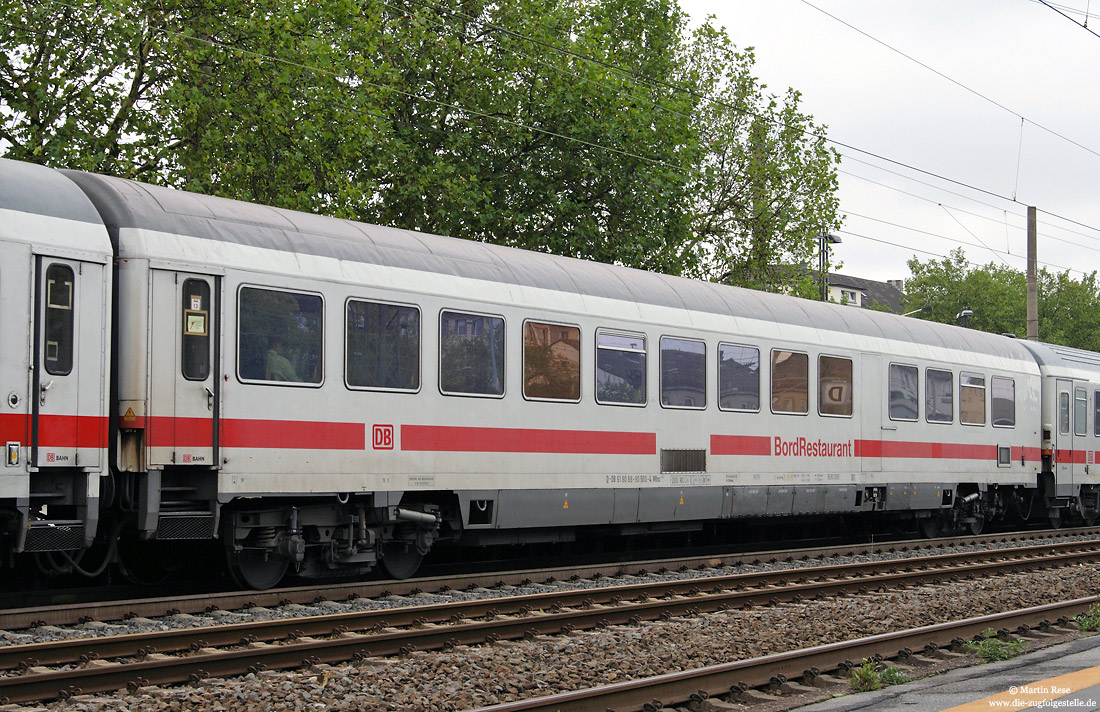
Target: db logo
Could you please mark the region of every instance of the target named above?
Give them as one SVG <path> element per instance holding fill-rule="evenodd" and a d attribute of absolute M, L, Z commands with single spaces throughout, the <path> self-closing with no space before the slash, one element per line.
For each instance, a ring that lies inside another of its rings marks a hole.
<path fill-rule="evenodd" d="M 191 454 L 183 454 L 182 457 L 182 462 L 185 463 L 190 463 L 192 462 L 192 458 Z"/>
<path fill-rule="evenodd" d="M 394 429 L 392 425 L 374 425 L 372 429 L 372 439 L 373 449 L 378 450 L 392 450 L 394 447 Z"/>
<path fill-rule="evenodd" d="M 54 462 L 56 461 L 56 457 L 55 453 L 51 452 L 50 452 L 46 454 L 46 461 L 49 462 Z"/>

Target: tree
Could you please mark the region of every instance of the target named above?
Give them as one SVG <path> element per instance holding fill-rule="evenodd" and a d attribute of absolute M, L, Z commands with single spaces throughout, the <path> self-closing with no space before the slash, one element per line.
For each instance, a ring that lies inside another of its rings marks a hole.
<path fill-rule="evenodd" d="M 477 0 L 394 0 L 390 2 L 250 0 L 109 0 L 55 4 L 55 0 L 0 0 L 8 19 L 0 61 L 0 150 L 10 157 L 121 175 L 239 199 L 672 273 L 782 289 L 783 269 L 808 281 L 818 233 L 837 226 L 835 153 L 825 148 L 822 132 L 799 109 L 796 91 L 776 99 L 752 75 L 752 51 L 736 53 L 725 32 L 709 22 L 691 33 L 676 0 L 522 0 L 503 4 Z"/>
<path fill-rule="evenodd" d="M 966 307 L 974 312 L 967 325 L 971 328 L 996 333 L 1026 334 L 1026 275 L 1005 265 L 992 263 L 979 267 L 970 266 L 961 247 L 942 260 L 922 262 L 915 257 L 908 262 L 912 277 L 906 282 L 904 310 L 933 306 L 932 315 L 926 318 L 944 323 L 957 323 L 957 316 Z M 1100 288 L 1095 271 L 1076 281 L 1066 272 L 1052 273 L 1044 268 L 1038 271 L 1039 293 L 1039 340 L 1091 350 L 1100 349 Z"/>

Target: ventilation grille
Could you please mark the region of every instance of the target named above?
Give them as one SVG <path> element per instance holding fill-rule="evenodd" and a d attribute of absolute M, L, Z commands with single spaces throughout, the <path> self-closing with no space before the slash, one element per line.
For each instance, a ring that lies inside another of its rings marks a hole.
<path fill-rule="evenodd" d="M 24 551 L 31 552 L 74 550 L 82 548 L 84 544 L 84 526 L 80 523 L 65 524 L 57 523 L 35 522 L 27 530 L 24 547 Z"/>
<path fill-rule="evenodd" d="M 214 518 L 212 514 L 204 513 L 200 514 L 178 515 L 163 515 L 159 518 L 157 532 L 157 539 L 164 540 L 186 540 L 211 538 L 214 534 Z"/>
<path fill-rule="evenodd" d="M 685 473 L 706 472 L 706 450 L 673 450 L 663 449 L 660 451 L 661 457 L 661 473 Z"/>

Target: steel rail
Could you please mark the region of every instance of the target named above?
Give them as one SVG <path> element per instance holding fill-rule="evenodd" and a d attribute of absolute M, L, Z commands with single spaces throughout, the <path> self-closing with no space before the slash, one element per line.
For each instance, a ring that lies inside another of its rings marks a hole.
<path fill-rule="evenodd" d="M 947 576 L 974 575 L 1050 564 L 1050 559 L 997 557 L 999 560 L 953 568 L 931 567 L 917 571 L 893 571 L 874 578 L 830 578 L 791 584 L 766 581 L 774 572 L 766 572 L 753 586 L 705 593 L 683 587 L 700 581 L 681 580 L 490 599 L 188 629 L 35 644 L 0 648 L 5 666 L 26 669 L 28 674 L 0 677 L 0 698 L 13 702 L 37 701 L 82 691 L 109 691 L 125 685 L 177 683 L 210 675 L 239 675 L 255 669 L 284 669 L 314 662 L 337 662 L 356 657 L 393 655 L 418 649 L 432 649 L 666 618 L 849 592 L 852 585 L 872 581 L 882 588 L 935 581 Z M 1061 562 L 1095 558 L 1095 546 L 1087 551 L 1058 552 Z M 78 662 L 84 663 L 73 670 L 43 670 L 43 666 Z M 753 574 L 717 577 L 732 582 L 752 582 Z M 135 656 L 139 662 L 120 664 L 103 658 Z M 166 650 L 191 651 L 181 658 L 161 655 Z M 287 640 L 276 646 L 259 638 Z M 1060 548 L 1053 544 L 1024 550 Z M 213 650 L 217 646 L 235 646 L 234 650 Z M 469 621 L 473 616 L 483 616 L 485 620 Z M 411 626 L 400 631 L 391 625 Z M 624 602 L 632 593 L 638 600 Z M 879 564 L 901 564 L 905 561 L 892 561 Z M 507 612 L 514 617 L 497 618 Z M 351 632 L 357 628 L 370 634 Z M 845 567 L 818 567 L 831 570 Z"/>
<path fill-rule="evenodd" d="M 785 561 L 817 559 L 854 555 L 868 555 L 927 550 L 939 548 L 1025 541 L 1062 536 L 1100 535 L 1100 527 L 1075 529 L 1042 530 L 936 539 L 907 540 L 879 543 L 709 555 L 624 563 L 588 565 L 490 573 L 427 577 L 416 579 L 300 586 L 264 591 L 232 592 L 114 601 L 73 602 L 0 611 L 0 630 L 17 630 L 45 625 L 71 625 L 87 620 L 118 620 L 135 617 L 153 617 L 175 613 L 201 613 L 213 608 L 227 610 L 249 606 L 274 606 L 286 603 L 308 604 L 321 600 L 339 601 L 357 597 L 374 598 L 387 593 L 405 595 L 420 591 L 433 591 L 500 584 L 513 585 L 536 581 L 632 574 L 647 570 L 729 566 L 764 561 Z"/>
<path fill-rule="evenodd" d="M 641 614 L 654 607 L 673 615 L 696 610 L 702 612 L 866 591 L 873 585 L 878 588 L 941 582 L 945 578 L 998 574 L 1005 571 L 1094 560 L 1100 549 L 1100 542 L 1065 542 L 993 551 L 945 554 L 916 560 L 894 560 L 650 582 L 410 606 L 179 629 L 138 634 L 124 634 L 0 647 L 0 670 L 79 663 L 94 660 L 139 656 L 152 652 L 167 653 L 252 642 L 267 642 L 305 636 L 327 636 L 339 632 L 453 623 L 458 620 L 500 615 L 526 615 L 532 611 L 601 606 L 627 606 Z M 655 600 L 649 607 L 629 601 L 647 598 Z M 974 563 L 973 558 L 991 559 Z"/>
<path fill-rule="evenodd" d="M 617 712 L 640 712 L 658 707 L 653 701 L 669 706 L 692 700 L 729 694 L 735 690 L 767 685 L 781 675 L 792 679 L 815 669 L 825 671 L 834 670 L 846 662 L 880 656 L 889 657 L 927 646 L 943 647 L 960 638 L 970 638 L 991 627 L 996 629 L 1035 625 L 1052 617 L 1070 617 L 1087 611 L 1100 597 L 1093 596 L 1074 600 L 863 638 L 691 670 L 582 690 L 561 693 L 480 708 L 470 712 L 594 712 L 613 709 Z"/>

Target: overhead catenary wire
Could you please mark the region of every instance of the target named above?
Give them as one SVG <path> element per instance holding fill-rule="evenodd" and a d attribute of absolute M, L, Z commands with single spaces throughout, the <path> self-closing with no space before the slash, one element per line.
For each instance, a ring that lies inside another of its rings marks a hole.
<path fill-rule="evenodd" d="M 686 168 L 662 160 L 528 125 L 522 122 L 412 93 L 390 86 L 375 83 L 360 79 L 364 84 L 383 91 L 391 91 L 409 98 L 436 104 L 471 116 L 499 122 L 593 148 L 663 167 L 681 174 Z M 805 129 L 799 129 L 804 133 L 842 147 L 912 171 L 1005 201 L 1018 204 L 1014 196 L 1007 196 L 988 190 L 869 151 L 831 139 Z M 487 26 L 536 43 L 554 51 L 564 52 L 581 60 L 594 62 L 640 81 L 681 91 L 693 91 L 689 88 L 659 80 L 652 80 L 613 64 L 584 54 L 539 41 L 517 32 L 485 23 Z M 234 46 L 229 44 L 170 30 L 165 31 L 187 40 L 220 47 L 226 50 L 314 72 L 336 76 L 336 73 L 316 68 L 309 65 Z M 1064 217 L 1052 212 L 1046 213 L 1090 230 L 1098 230 L 1093 226 Z M 734 110 L 744 110 L 693 92 L 698 97 L 707 101 L 713 101 Z M 68 7 L 75 7 L 61 0 L 49 0 L 55 4 Z M 912 181 L 916 179 L 897 173 L 902 177 Z M 941 187 L 925 184 L 938 190 L 946 190 Z M 421 7 L 431 7 L 426 3 L 420 2 Z M 859 160 L 849 155 L 849 160 Z"/>

